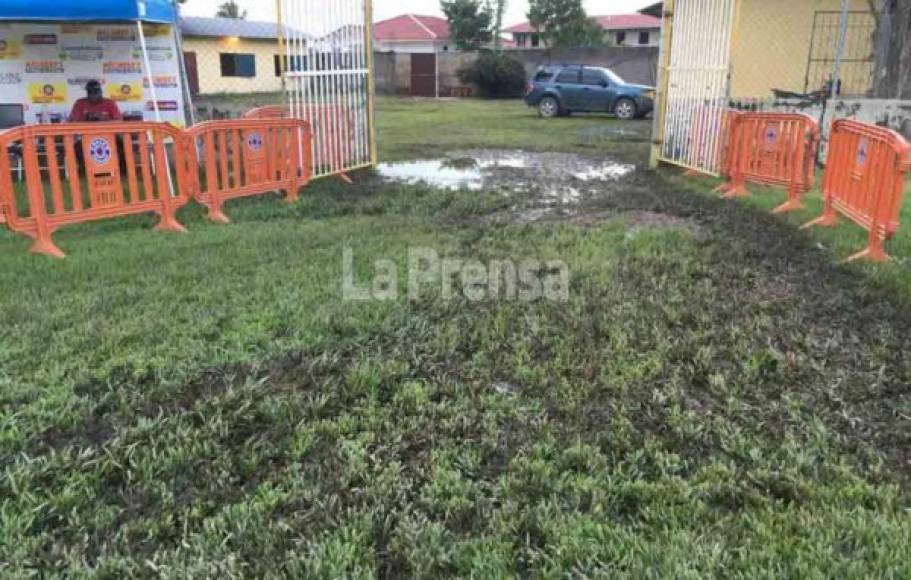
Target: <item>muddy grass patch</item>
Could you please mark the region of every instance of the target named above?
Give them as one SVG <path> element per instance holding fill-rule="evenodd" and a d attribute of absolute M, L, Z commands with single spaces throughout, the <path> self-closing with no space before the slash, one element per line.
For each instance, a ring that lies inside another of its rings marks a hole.
<path fill-rule="evenodd" d="M 635 166 L 600 157 L 591 157 L 567 153 L 487 150 L 454 151 L 443 158 L 415 160 L 405 162 L 380 164 L 376 170 L 384 180 L 412 184 L 422 183 L 442 189 L 475 191 L 498 190 L 503 196 L 524 204 L 530 203 L 543 206 L 557 206 L 577 203 L 584 199 L 603 193 L 606 187 L 618 186 L 636 170 Z"/>

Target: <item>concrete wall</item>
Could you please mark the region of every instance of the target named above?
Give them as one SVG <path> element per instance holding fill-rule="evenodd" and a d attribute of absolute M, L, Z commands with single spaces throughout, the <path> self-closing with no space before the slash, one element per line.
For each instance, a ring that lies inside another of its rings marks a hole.
<path fill-rule="evenodd" d="M 274 58 L 278 53 L 277 41 L 271 40 L 252 40 L 232 38 L 212 38 L 184 37 L 184 52 L 196 52 L 200 94 L 225 93 L 247 93 L 280 91 L 282 87 L 280 78 L 275 75 L 275 65 Z M 221 77 L 220 53 L 254 54 L 256 62 L 256 76 L 252 78 L 228 77 Z"/>
<path fill-rule="evenodd" d="M 382 52 L 413 53 L 424 53 L 445 52 L 450 50 L 454 50 L 454 46 L 450 46 L 450 41 L 376 41 L 374 47 L 375 51 Z"/>
<path fill-rule="evenodd" d="M 375 52 L 374 59 L 375 81 L 377 92 L 383 94 L 394 94 L 397 83 L 397 55 L 393 53 Z"/>
<path fill-rule="evenodd" d="M 822 104 L 813 102 L 787 99 L 781 100 L 740 99 L 732 102 L 734 108 L 744 110 L 774 112 L 795 112 L 807 114 L 818 121 L 822 118 L 821 127 L 823 157 L 826 152 L 830 129 L 833 121 L 840 118 L 849 118 L 893 129 L 903 135 L 906 139 L 911 140 L 911 100 L 861 99 L 837 99 L 830 102 L 826 109 L 824 119 Z"/>
<path fill-rule="evenodd" d="M 521 61 L 525 66 L 529 78 L 539 66 L 550 64 L 580 64 L 610 68 L 628 82 L 653 86 L 656 84 L 658 55 L 658 47 L 594 47 L 586 48 L 539 50 L 511 50 L 506 52 Z"/>
<path fill-rule="evenodd" d="M 509 50 L 505 52 L 523 63 L 526 70 L 526 76 L 531 77 L 540 65 L 570 63 L 609 67 L 628 82 L 655 86 L 658 52 L 657 47 L 596 47 L 592 48 L 540 50 Z M 374 59 L 376 66 L 377 92 L 383 94 L 409 94 L 411 69 L 410 54 L 383 52 L 377 52 Z M 477 59 L 477 52 L 448 52 L 438 54 L 441 96 L 448 96 L 452 88 L 463 86 L 457 75 L 458 70 Z"/>

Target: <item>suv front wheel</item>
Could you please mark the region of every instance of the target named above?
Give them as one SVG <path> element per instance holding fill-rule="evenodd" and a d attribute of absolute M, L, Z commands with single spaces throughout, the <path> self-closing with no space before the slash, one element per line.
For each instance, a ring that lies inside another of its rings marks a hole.
<path fill-rule="evenodd" d="M 630 120 L 635 118 L 638 112 L 636 103 L 632 100 L 627 98 L 623 98 L 618 100 L 615 107 L 615 113 L 618 119 L 623 120 Z"/>
<path fill-rule="evenodd" d="M 544 96 L 539 103 L 538 108 L 540 116 L 544 118 L 553 118 L 560 115 L 560 105 L 556 98 L 549 96 Z"/>

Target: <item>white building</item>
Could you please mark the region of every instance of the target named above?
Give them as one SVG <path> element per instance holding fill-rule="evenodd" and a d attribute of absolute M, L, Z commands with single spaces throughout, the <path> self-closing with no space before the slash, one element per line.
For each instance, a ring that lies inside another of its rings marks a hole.
<path fill-rule="evenodd" d="M 597 16 L 593 17 L 605 32 L 606 41 L 610 44 L 618 46 L 646 46 L 655 47 L 659 45 L 661 29 L 661 19 L 645 14 L 625 14 L 617 15 Z M 525 22 L 506 29 L 507 33 L 511 34 L 517 49 L 529 49 L 546 48 L 542 34 L 529 23 Z"/>

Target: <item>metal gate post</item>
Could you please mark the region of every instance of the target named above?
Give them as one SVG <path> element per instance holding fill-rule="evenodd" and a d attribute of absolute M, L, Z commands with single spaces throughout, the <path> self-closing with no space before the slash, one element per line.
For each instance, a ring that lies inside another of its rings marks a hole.
<path fill-rule="evenodd" d="M 668 97 L 669 69 L 673 36 L 673 31 L 675 0 L 665 0 L 663 7 L 662 20 L 662 31 L 660 39 L 657 96 L 658 101 L 653 118 L 653 134 L 649 164 L 650 169 L 657 169 L 661 154 L 661 149 L 664 143 L 666 114 L 667 115 Z"/>

